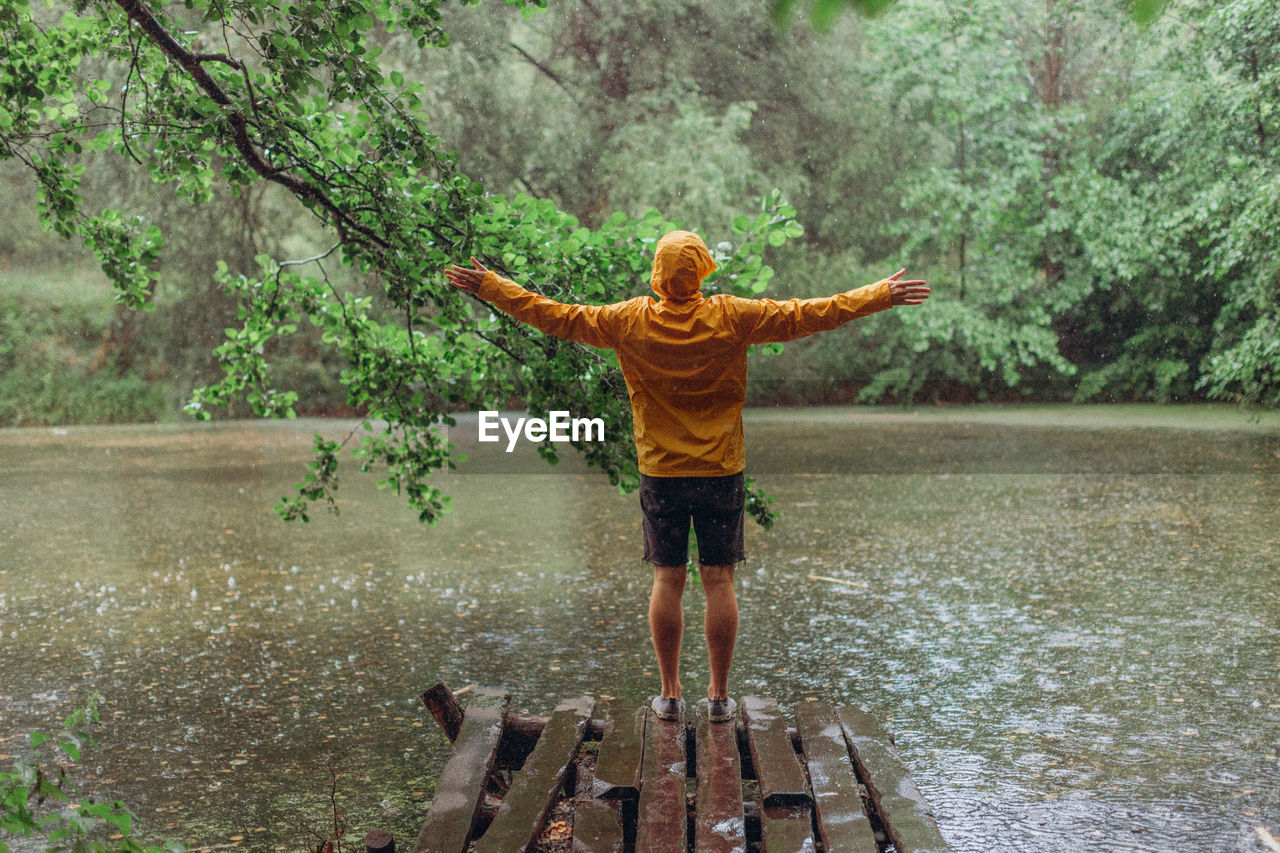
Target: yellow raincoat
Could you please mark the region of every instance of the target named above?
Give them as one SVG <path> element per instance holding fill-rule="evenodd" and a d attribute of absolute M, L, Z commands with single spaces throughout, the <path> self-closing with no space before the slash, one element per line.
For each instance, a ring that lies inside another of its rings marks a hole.
<path fill-rule="evenodd" d="M 688 231 L 673 231 L 658 240 L 650 285 L 659 299 L 646 296 L 604 306 L 564 304 L 533 293 L 491 271 L 483 279 L 477 295 L 509 315 L 554 336 L 615 350 L 629 391 L 640 472 L 653 477 L 734 475 L 746 467 L 741 413 L 745 396 L 749 344 L 786 341 L 834 328 L 853 319 L 892 307 L 888 280 L 829 297 L 798 300 L 746 299 L 722 293 L 706 299 L 699 291 L 701 281 L 717 267 L 701 238 Z"/>

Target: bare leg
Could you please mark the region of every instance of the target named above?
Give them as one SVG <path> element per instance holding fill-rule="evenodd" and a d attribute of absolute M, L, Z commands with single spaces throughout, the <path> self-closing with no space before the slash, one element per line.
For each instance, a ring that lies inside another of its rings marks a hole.
<path fill-rule="evenodd" d="M 661 697 L 666 698 L 681 698 L 681 687 L 678 674 L 680 650 L 683 626 L 682 599 L 687 572 L 686 567 L 664 567 L 654 565 L 654 581 L 650 600 L 649 617 L 652 639 L 661 679 Z"/>
<path fill-rule="evenodd" d="M 734 651 L 739 620 L 736 598 L 733 582 L 734 569 L 733 565 L 721 566 L 704 566 L 699 567 L 706 598 L 705 626 L 710 672 L 710 683 L 708 687 L 708 699 L 728 699 L 728 677 Z"/>

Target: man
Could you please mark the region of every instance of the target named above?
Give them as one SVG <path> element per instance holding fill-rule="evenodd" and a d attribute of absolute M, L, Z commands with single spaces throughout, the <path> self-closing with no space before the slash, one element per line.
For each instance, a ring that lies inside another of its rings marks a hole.
<path fill-rule="evenodd" d="M 706 596 L 705 627 L 711 676 L 708 688 L 709 716 L 714 723 L 732 719 L 737 704 L 728 697 L 728 676 L 739 624 L 733 581 L 734 566 L 743 559 L 744 485 L 745 456 L 741 412 L 745 398 L 748 345 L 790 340 L 834 328 L 850 320 L 898 305 L 920 305 L 930 294 L 924 280 L 900 280 L 905 270 L 866 287 L 824 298 L 781 301 L 743 298 L 722 294 L 706 298 L 699 291 L 701 281 L 717 267 L 703 241 L 690 231 L 674 231 L 658 240 L 650 285 L 658 298 L 646 296 L 604 306 L 564 304 L 531 292 L 485 268 L 472 257 L 473 269 L 453 265 L 446 273 L 448 280 L 520 320 L 558 337 L 615 350 L 628 388 L 641 478 L 640 499 L 644 520 L 645 560 L 654 566 L 649 621 L 661 679 L 661 690 L 652 708 L 664 721 L 682 717 L 681 687 L 678 670 L 683 623 L 681 603 L 686 578 L 688 533 L 691 521 L 697 538 L 701 578 Z"/>

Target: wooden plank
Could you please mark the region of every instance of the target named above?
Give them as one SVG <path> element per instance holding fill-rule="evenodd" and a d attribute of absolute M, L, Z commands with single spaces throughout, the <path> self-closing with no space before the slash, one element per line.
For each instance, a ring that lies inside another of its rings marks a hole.
<path fill-rule="evenodd" d="M 686 731 L 683 719 L 676 721 L 660 721 L 650 709 L 647 714 L 635 853 L 687 853 L 687 820 L 685 796 L 686 778 Z"/>
<path fill-rule="evenodd" d="M 598 707 L 597 714 L 603 721 L 603 732 L 598 754 L 593 795 L 605 799 L 638 798 L 640 787 L 646 713 L 646 706 L 629 707 L 619 700 L 609 700 Z"/>
<path fill-rule="evenodd" d="M 826 703 L 813 702 L 800 705 L 797 710 L 797 718 L 812 787 L 818 836 L 825 850 L 847 853 L 875 853 L 878 849 L 869 819 L 864 810 L 841 724 L 831 706 Z"/>
<path fill-rule="evenodd" d="M 497 690 L 479 690 L 468 708 L 460 728 L 453 752 L 438 781 L 432 803 L 421 827 L 415 853 L 462 853 L 467 847 L 474 822 L 483 799 L 484 785 L 492 767 L 508 709 L 509 697 L 505 692 Z"/>
<path fill-rule="evenodd" d="M 573 824 L 573 853 L 621 853 L 624 849 L 624 836 L 619 812 L 620 804 L 591 798 L 576 800 Z"/>
<path fill-rule="evenodd" d="M 761 853 L 815 853 L 816 847 L 813 834 L 811 805 L 805 804 L 763 807 L 761 820 L 762 828 Z"/>
<path fill-rule="evenodd" d="M 524 853 L 537 838 L 564 782 L 566 775 L 576 756 L 594 708 L 594 702 L 590 697 L 582 696 L 561 701 L 549 719 L 534 749 L 515 778 L 490 826 L 474 847 L 475 853 Z"/>
<path fill-rule="evenodd" d="M 876 718 L 863 709 L 847 707 L 839 709 L 838 716 L 855 765 L 886 831 L 899 853 L 941 853 L 949 849 L 940 832 L 932 811 L 908 774 L 887 734 Z"/>
<path fill-rule="evenodd" d="M 596 783 L 594 770 L 600 765 L 598 748 L 594 762 L 579 757 L 576 768 L 574 812 L 572 824 L 573 836 L 572 853 L 623 853 L 625 841 L 621 810 L 626 806 L 634 807 L 634 800 L 617 801 L 596 799 L 594 792 L 600 788 Z M 593 728 L 603 737 L 607 736 L 615 713 L 610 702 L 598 706 L 588 730 L 588 738 Z"/>
<path fill-rule="evenodd" d="M 741 769 L 735 720 L 711 724 L 707 700 L 701 700 L 696 707 L 696 760 L 697 783 L 695 831 L 695 849 L 700 853 L 745 853 L 746 838 L 743 807 Z"/>
<path fill-rule="evenodd" d="M 762 805 L 766 807 L 790 804 L 807 804 L 811 801 L 806 787 L 804 772 L 786 729 L 786 723 L 776 702 L 772 698 L 749 696 L 743 698 L 739 709 L 745 724 L 749 751 L 761 791 Z"/>
<path fill-rule="evenodd" d="M 432 715 L 451 743 L 457 739 L 465 712 L 453 693 L 444 682 L 439 682 L 420 696 L 424 705 Z"/>

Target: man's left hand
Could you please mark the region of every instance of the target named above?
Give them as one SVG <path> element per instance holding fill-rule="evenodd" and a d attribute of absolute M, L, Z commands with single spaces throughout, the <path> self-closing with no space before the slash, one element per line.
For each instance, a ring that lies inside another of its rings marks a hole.
<path fill-rule="evenodd" d="M 914 305 L 919 305 L 930 296 L 930 290 L 924 280 L 905 280 L 901 278 L 905 272 L 904 268 L 888 278 L 893 306 Z"/>

